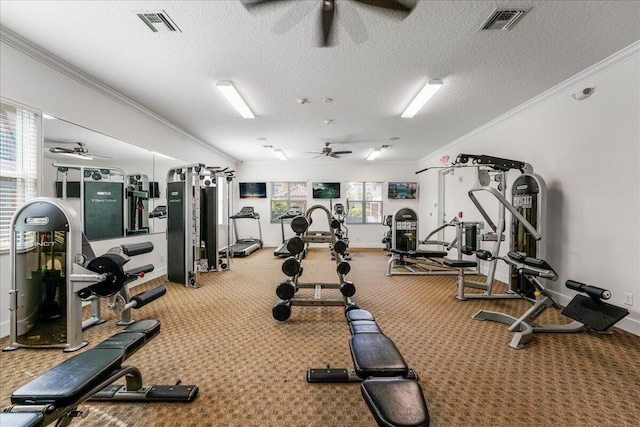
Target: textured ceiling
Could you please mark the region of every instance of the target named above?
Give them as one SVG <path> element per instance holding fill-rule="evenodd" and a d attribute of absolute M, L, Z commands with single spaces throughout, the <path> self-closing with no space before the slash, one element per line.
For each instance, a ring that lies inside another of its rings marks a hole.
<path fill-rule="evenodd" d="M 386 144 L 393 145 L 379 157 L 380 161 L 416 160 L 501 115 L 612 54 L 640 39 L 640 2 L 628 1 L 420 1 L 406 19 L 352 1 L 336 0 L 335 44 L 328 48 L 317 47 L 321 0 L 271 2 L 263 8 L 246 9 L 239 1 L 2 1 L 0 24 L 97 79 L 239 161 L 276 160 L 265 144 L 281 149 L 292 159 L 313 157 L 303 152 L 320 150 L 325 141 L 336 141 L 335 150 L 353 150 L 350 159 L 364 159 L 371 149 Z M 531 7 L 531 11 L 510 31 L 476 32 L 495 7 Z M 444 88 L 412 119 L 401 119 L 399 115 L 423 84 L 434 77 L 444 80 Z M 232 80 L 257 117 L 252 120 L 242 119 L 214 87 L 217 80 Z M 182 32 L 153 34 L 134 12 L 165 10 Z M 306 105 L 295 101 L 302 97 L 309 99 Z M 326 96 L 334 100 L 330 103 L 321 102 Z"/>

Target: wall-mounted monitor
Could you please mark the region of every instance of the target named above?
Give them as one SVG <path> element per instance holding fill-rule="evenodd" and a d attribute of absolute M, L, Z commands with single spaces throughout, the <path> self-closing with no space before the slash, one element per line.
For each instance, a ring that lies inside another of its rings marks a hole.
<path fill-rule="evenodd" d="M 239 198 L 267 198 L 267 187 L 266 182 L 254 182 L 250 183 L 246 182 L 239 182 Z"/>
<path fill-rule="evenodd" d="M 336 199 L 340 198 L 341 194 L 340 189 L 340 182 L 313 182 L 312 187 L 313 199 Z"/>
<path fill-rule="evenodd" d="M 388 199 L 417 199 L 417 182 L 388 182 Z"/>
<path fill-rule="evenodd" d="M 80 198 L 80 181 L 67 181 L 67 198 Z M 55 181 L 56 193 L 56 198 L 62 198 L 62 181 Z"/>

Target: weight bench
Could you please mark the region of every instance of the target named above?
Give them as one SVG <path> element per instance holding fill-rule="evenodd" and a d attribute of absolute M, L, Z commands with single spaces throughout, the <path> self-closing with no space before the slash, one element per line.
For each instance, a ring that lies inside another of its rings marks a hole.
<path fill-rule="evenodd" d="M 389 251 L 391 255 L 388 263 L 386 276 L 399 275 L 453 275 L 458 274 L 456 267 L 447 265 L 446 260 L 447 252 L 443 251 L 411 250 L 407 251 L 392 248 Z M 408 271 L 393 271 L 392 269 L 402 267 Z M 445 261 L 440 260 L 445 257 Z"/>
<path fill-rule="evenodd" d="M 12 405 L 4 409 L 2 424 L 19 426 L 46 425 L 58 420 L 56 425 L 66 425 L 75 417 L 86 416 L 87 411 L 79 411 L 76 407 L 88 400 L 106 400 L 191 402 L 198 395 L 198 387 L 193 385 L 151 386 L 143 386 L 142 376 L 138 368 L 122 364 L 160 331 L 160 322 L 156 320 L 143 320 L 130 325 L 122 331 L 108 338 L 93 348 L 68 359 L 16 390 L 11 396 Z M 112 383 L 125 376 L 125 385 L 116 385 Z M 38 413 L 43 423 L 37 423 Z"/>
<path fill-rule="evenodd" d="M 350 348 L 354 366 L 354 370 L 328 368 L 324 369 L 311 369 L 307 371 L 307 382 L 334 382 L 361 381 L 361 393 L 371 412 L 379 426 L 428 426 L 430 421 L 428 410 L 416 373 L 408 367 L 400 352 L 392 340 L 382 333 L 370 312 L 359 309 L 348 310 L 346 315 L 352 335 L 350 341 Z"/>

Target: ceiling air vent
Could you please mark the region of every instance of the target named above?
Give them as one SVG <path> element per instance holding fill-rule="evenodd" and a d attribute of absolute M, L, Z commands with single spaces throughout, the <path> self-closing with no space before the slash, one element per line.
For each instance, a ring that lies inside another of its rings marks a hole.
<path fill-rule="evenodd" d="M 154 32 L 172 32 L 181 31 L 174 22 L 170 18 L 165 11 L 160 11 L 158 12 L 136 12 L 137 16 Z"/>
<path fill-rule="evenodd" d="M 530 9 L 495 9 L 489 17 L 480 28 L 479 31 L 486 30 L 510 30 Z"/>

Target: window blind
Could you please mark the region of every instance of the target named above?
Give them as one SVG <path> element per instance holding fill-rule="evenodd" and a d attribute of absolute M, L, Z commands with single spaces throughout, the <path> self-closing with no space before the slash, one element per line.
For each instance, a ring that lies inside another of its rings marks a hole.
<path fill-rule="evenodd" d="M 37 195 L 38 116 L 31 112 L 0 102 L 0 251 L 8 250 L 10 246 L 10 226 L 12 217 L 16 210 L 29 200 Z M 21 236 L 17 243 L 18 249 L 23 249 L 32 244 L 29 237 Z"/>

